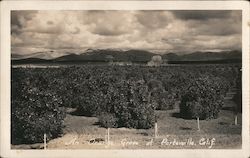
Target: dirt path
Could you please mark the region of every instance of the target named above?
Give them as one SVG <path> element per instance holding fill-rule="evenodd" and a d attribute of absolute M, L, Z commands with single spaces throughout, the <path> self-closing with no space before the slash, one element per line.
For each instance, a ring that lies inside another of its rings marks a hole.
<path fill-rule="evenodd" d="M 147 129 L 149 130 L 141 129 L 115 128 L 110 129 L 110 143 L 108 146 L 106 137 L 107 133 L 107 129 L 97 126 L 97 118 L 93 117 L 76 116 L 68 114 L 65 120 L 66 127 L 64 130 L 65 134 L 63 137 L 52 140 L 48 143 L 48 148 L 51 149 L 148 149 L 165 149 L 188 148 L 208 148 L 210 144 L 204 145 L 200 145 L 199 142 L 202 139 L 206 139 L 208 142 L 215 138 L 216 144 L 211 148 L 239 148 L 241 145 L 241 120 L 239 120 L 239 125 L 234 125 L 234 114 L 230 111 L 226 110 L 222 110 L 218 119 L 210 120 L 201 120 L 200 124 L 201 128 L 201 131 L 197 131 L 197 127 L 196 120 L 187 120 L 173 116 L 176 112 L 176 110 L 168 111 L 157 111 L 157 115 L 159 116 L 158 127 L 158 136 L 156 139 L 154 133 L 154 129 Z M 176 143 L 192 141 L 197 145 L 162 145 L 162 142 L 166 139 Z M 153 145 L 147 145 L 152 141 L 153 141 Z"/>

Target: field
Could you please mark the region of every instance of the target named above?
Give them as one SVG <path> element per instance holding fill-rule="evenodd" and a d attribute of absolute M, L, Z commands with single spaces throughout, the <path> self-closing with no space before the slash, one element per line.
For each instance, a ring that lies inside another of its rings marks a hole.
<path fill-rule="evenodd" d="M 154 67 L 134 66 L 88 66 L 48 68 L 12 68 L 12 148 L 33 148 L 28 144 L 42 143 L 43 133 L 47 133 L 48 137 L 47 149 L 154 149 L 199 148 L 209 149 L 214 148 L 241 148 L 241 103 L 238 96 L 241 91 L 239 65 L 228 65 L 203 65 Z M 199 131 L 196 123 L 199 117 Z M 27 129 L 21 133 L 23 125 Z M 106 134 L 109 128 L 109 139 Z M 235 119 L 236 114 L 238 119 L 236 124 Z M 157 122 L 157 133 L 155 126 Z M 42 148 L 41 144 L 37 148 Z"/>
<path fill-rule="evenodd" d="M 157 111 L 157 113 L 160 117 L 158 124 L 159 128 L 159 135 L 156 139 L 154 136 L 154 129 L 144 130 L 146 129 L 113 128 L 110 131 L 110 138 L 113 144 L 108 147 L 104 142 L 88 143 L 92 140 L 99 138 L 105 139 L 107 129 L 97 126 L 98 119 L 94 117 L 75 116 L 68 114 L 65 120 L 66 127 L 64 130 L 65 135 L 64 136 L 53 140 L 48 143 L 48 148 L 51 149 L 122 149 L 162 149 L 195 148 L 208 149 L 211 147 L 212 149 L 241 148 L 241 120 L 239 121 L 239 125 L 234 125 L 234 115 L 229 111 L 225 110 L 221 111 L 220 117 L 217 120 L 209 121 L 204 120 L 200 122 L 201 130 L 197 131 L 196 120 L 185 120 L 171 116 L 176 112 L 173 110 L 171 111 Z M 173 145 L 161 144 L 163 140 L 167 138 L 170 141 L 174 141 L 175 138 L 178 141 L 187 142 L 188 139 L 192 139 L 197 145 Z M 202 138 L 209 139 L 210 141 L 215 137 L 215 145 L 199 143 Z M 152 146 L 146 145 L 152 138 L 154 142 Z M 124 143 L 127 142 L 138 142 L 138 144 L 133 145 Z"/>

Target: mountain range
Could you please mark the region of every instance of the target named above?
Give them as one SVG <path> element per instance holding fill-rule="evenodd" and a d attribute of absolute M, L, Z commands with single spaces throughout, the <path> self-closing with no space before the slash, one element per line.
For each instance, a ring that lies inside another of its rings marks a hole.
<path fill-rule="evenodd" d="M 11 54 L 12 64 L 39 63 L 50 63 L 52 62 L 57 63 L 72 62 L 70 63 L 79 62 L 109 62 L 107 61 L 124 62 L 147 63 L 153 56 L 158 55 L 149 51 L 143 50 L 136 50 L 130 49 L 132 50 L 108 49 L 88 49 L 81 52 L 72 53 L 68 52 L 59 52 L 53 51 L 39 52 L 27 55 Z M 195 52 L 187 54 L 179 55 L 182 53 L 173 53 L 169 52 L 165 54 L 160 55 L 164 61 L 171 63 L 200 62 L 241 62 L 242 56 L 241 51 L 233 50 L 234 51 L 229 51 L 213 52 L 209 51 L 205 52 Z"/>

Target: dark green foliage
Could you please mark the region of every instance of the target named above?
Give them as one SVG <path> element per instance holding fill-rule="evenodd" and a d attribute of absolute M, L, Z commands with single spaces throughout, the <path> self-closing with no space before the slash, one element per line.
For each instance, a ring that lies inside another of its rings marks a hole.
<path fill-rule="evenodd" d="M 242 92 L 241 88 L 242 84 L 242 79 L 241 72 L 239 69 L 239 73 L 237 77 L 236 83 L 236 87 L 237 89 L 236 94 L 233 98 L 233 99 L 236 104 L 235 111 L 235 113 L 242 113 Z"/>
<path fill-rule="evenodd" d="M 153 107 L 148 101 L 148 92 L 143 80 L 136 81 L 132 80 L 122 80 L 109 85 L 105 95 L 99 95 L 103 101 L 99 107 L 96 111 L 97 116 L 101 115 L 102 117 L 99 117 L 99 121 L 104 127 L 108 127 L 109 122 L 101 119 L 105 118 L 109 118 L 109 116 L 112 116 L 114 123 L 111 123 L 113 127 L 115 126 L 119 127 L 138 128 L 151 128 L 153 125 L 155 120 L 153 119 L 155 116 Z M 103 113 L 109 114 L 105 116 L 107 117 L 103 117 Z"/>
<path fill-rule="evenodd" d="M 234 102 L 236 103 L 235 112 L 236 113 L 242 113 L 242 92 L 239 90 L 237 90 L 236 94 L 233 98 Z"/>
<path fill-rule="evenodd" d="M 153 127 L 155 121 L 155 109 L 160 110 L 165 110 L 172 109 L 175 104 L 181 101 L 180 107 L 182 116 L 186 118 L 201 117 L 199 119 L 216 118 L 221 107 L 223 101 L 222 97 L 230 88 L 234 86 L 236 78 L 238 72 L 232 68 L 223 65 L 195 66 L 171 66 L 161 67 L 127 66 L 81 65 L 77 66 L 43 69 L 21 68 L 12 68 L 12 78 L 11 115 L 12 121 L 11 125 L 12 133 L 12 142 L 38 142 L 42 141 L 43 133 L 46 132 L 50 139 L 59 136 L 61 132 L 63 119 L 65 115 L 63 107 L 77 108 L 78 115 L 92 116 L 96 116 L 99 120 L 100 125 L 104 127 L 112 127 L 149 128 Z"/>
<path fill-rule="evenodd" d="M 92 69 L 92 74 L 90 78 L 84 78 L 75 83 L 75 88 L 77 92 L 73 99 L 76 106 L 79 114 L 87 116 L 97 116 L 101 125 L 105 127 L 109 127 L 109 122 L 104 119 L 112 117 L 115 122 L 110 124 L 113 126 L 135 128 L 149 128 L 153 126 L 154 120 L 150 117 L 154 117 L 154 113 L 153 106 L 149 103 L 148 96 L 148 89 L 142 76 L 136 71 L 134 71 L 138 73 L 132 73 L 135 68 L 131 67 L 131 71 L 122 67 L 106 67 L 106 71 L 102 71 L 101 72 L 102 68 L 96 69 Z"/>
<path fill-rule="evenodd" d="M 127 90 L 127 94 L 126 92 L 127 100 L 127 107 L 122 108 L 129 113 L 127 114 L 121 111 L 117 113 L 118 116 L 122 114 L 125 116 L 120 116 L 127 119 L 120 119 L 121 124 L 119 125 L 123 126 L 126 125 L 127 127 L 134 128 L 149 128 L 153 127 L 155 120 L 154 121 L 155 115 L 153 106 L 149 103 L 148 96 L 149 95 L 148 88 L 145 84 L 144 80 L 139 80 L 135 81 L 131 80 L 126 81 Z M 120 105 L 116 105 L 117 107 Z"/>
<path fill-rule="evenodd" d="M 182 97 L 181 103 L 180 106 L 180 113 L 183 118 L 189 118 L 189 119 L 198 117 L 201 119 L 210 119 L 217 118 L 219 112 L 222 107 L 223 103 L 223 98 L 222 91 L 221 87 L 219 87 L 221 81 L 219 79 L 215 78 L 203 77 L 201 77 L 197 79 L 190 83 L 189 87 Z"/>
<path fill-rule="evenodd" d="M 17 71 L 13 72 L 13 79 L 18 80 L 18 85 L 15 81 L 12 85 L 12 92 L 11 115 L 11 132 L 12 138 L 11 142 L 14 144 L 25 143 L 31 143 L 42 142 L 44 133 L 46 133 L 48 140 L 57 137 L 62 133 L 63 121 L 65 115 L 63 106 L 61 107 L 62 102 L 61 97 L 56 94 L 56 92 L 49 88 L 49 81 L 41 74 L 34 75 L 35 72 L 26 70 L 18 72 Z"/>
<path fill-rule="evenodd" d="M 112 128 L 117 127 L 117 120 L 115 116 L 113 114 L 107 113 L 106 113 L 103 112 L 99 114 L 98 117 L 99 122 L 102 127 L 108 128 Z"/>
<path fill-rule="evenodd" d="M 159 105 L 158 108 L 158 109 L 165 110 L 169 110 L 173 109 L 175 104 L 176 104 L 177 100 L 175 97 L 175 95 L 172 95 L 170 92 L 166 91 L 160 94 L 159 95 L 160 101 L 158 105 Z"/>

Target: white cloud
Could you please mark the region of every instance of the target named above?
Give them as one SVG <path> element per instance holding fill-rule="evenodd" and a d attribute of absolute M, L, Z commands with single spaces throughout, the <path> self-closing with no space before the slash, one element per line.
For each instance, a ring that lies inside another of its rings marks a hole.
<path fill-rule="evenodd" d="M 89 48 L 129 48 L 133 49 L 160 50 L 164 52 L 171 51 L 191 51 L 213 49 L 241 49 L 241 13 L 238 11 L 234 11 L 218 14 L 211 13 L 206 15 L 209 11 L 202 12 L 202 16 L 186 15 L 182 13 L 167 11 L 36 11 L 12 11 L 12 23 L 11 27 L 12 31 L 11 39 L 12 53 L 33 53 L 37 51 L 50 50 L 69 50 L 71 51 Z M 204 16 L 209 15 L 208 18 Z"/>

